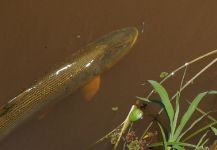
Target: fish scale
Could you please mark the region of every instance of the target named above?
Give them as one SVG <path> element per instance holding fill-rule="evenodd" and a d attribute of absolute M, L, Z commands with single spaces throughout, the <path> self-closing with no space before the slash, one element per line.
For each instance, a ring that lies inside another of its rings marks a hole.
<path fill-rule="evenodd" d="M 110 33 L 91 43 L 84 48 L 79 51 L 71 56 L 69 60 L 64 62 L 65 63 L 50 73 L 40 80 L 34 85 L 20 94 L 16 97 L 0 108 L 0 139 L 4 138 L 7 135 L 22 123 L 34 114 L 39 111 L 44 107 L 55 102 L 60 99 L 67 96 L 77 89 L 81 87 L 87 83 L 96 76 L 100 74 L 111 67 L 125 55 L 136 41 L 138 34 L 137 28 L 125 28 Z"/>

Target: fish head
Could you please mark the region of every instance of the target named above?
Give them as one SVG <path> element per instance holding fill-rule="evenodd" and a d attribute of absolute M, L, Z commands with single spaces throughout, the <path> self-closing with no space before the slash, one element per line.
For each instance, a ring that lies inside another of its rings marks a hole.
<path fill-rule="evenodd" d="M 124 56 L 128 53 L 134 44 L 138 36 L 138 32 L 137 28 L 131 27 L 130 28 L 126 28 L 115 31 L 103 37 L 98 41 L 99 45 L 97 46 L 101 46 L 100 50 L 102 51 L 100 59 L 101 61 L 99 68 L 103 68 L 106 70 L 110 68 L 120 60 Z"/>
<path fill-rule="evenodd" d="M 136 40 L 138 35 L 138 31 L 137 28 L 131 27 L 128 28 L 120 29 L 112 32 L 103 36 L 97 40 L 91 43 L 86 47 L 80 51 L 80 53 L 76 55 L 77 57 L 76 64 L 79 65 L 77 68 L 81 68 L 81 70 L 85 71 L 85 72 L 82 77 L 80 74 L 79 78 L 85 78 L 88 76 L 94 76 L 99 75 L 103 72 L 109 69 L 115 64 L 130 51 L 131 48 L 134 44 Z M 82 56 L 84 57 L 79 57 Z"/>

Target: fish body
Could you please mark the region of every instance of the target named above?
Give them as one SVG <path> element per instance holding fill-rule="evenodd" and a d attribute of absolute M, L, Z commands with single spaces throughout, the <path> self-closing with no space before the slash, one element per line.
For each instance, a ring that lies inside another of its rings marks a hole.
<path fill-rule="evenodd" d="M 0 139 L 5 137 L 18 126 L 34 114 L 39 111 L 46 106 L 62 98 L 67 96 L 90 81 L 92 79 L 111 67 L 125 55 L 133 45 L 137 39 L 138 33 L 137 28 L 125 28 L 110 33 L 106 35 L 91 43 L 85 47 L 74 54 L 68 59 L 58 67 L 45 76 L 28 89 L 24 91 L 20 94 L 1 107 L 0 108 Z"/>
<path fill-rule="evenodd" d="M 217 140 L 215 140 L 211 146 L 210 145 L 209 150 L 217 150 Z"/>

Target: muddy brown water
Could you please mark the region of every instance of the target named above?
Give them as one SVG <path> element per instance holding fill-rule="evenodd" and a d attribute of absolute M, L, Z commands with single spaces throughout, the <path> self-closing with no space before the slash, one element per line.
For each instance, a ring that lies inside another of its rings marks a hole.
<path fill-rule="evenodd" d="M 21 126 L 14 132 L 0 143 L 0 149 L 6 150 L 10 150 L 14 149 L 19 150 L 60 150 L 83 149 L 104 135 L 120 123 L 127 114 L 137 95 L 142 96 L 147 93 L 147 87 L 140 84 L 147 79 L 154 79 L 159 80 L 159 74 L 163 71 L 170 71 L 190 60 L 211 50 L 217 48 L 217 38 L 216 1 L 181 1 L 179 2 L 170 0 L 162 1 L 150 1 L 142 0 L 132 1 L 128 0 L 110 1 L 102 1 L 98 0 L 86 1 L 71 1 L 67 0 L 57 1 L 45 0 L 47 1 L 38 1 L 16 0 L 14 1 L 0 1 L 0 8 L 0 91 L 0 103 L 2 104 L 14 97 L 27 88 L 36 80 L 40 78 L 52 68 L 66 57 L 102 35 L 117 29 L 130 26 L 135 26 L 141 31 L 138 39 L 130 54 L 114 67 L 103 75 L 100 90 L 91 102 L 88 103 L 84 101 L 82 95 L 79 91 L 60 101 L 46 117 L 45 119 L 39 121 L 34 117 Z M 199 92 L 209 89 L 216 89 L 217 85 L 217 70 L 215 65 L 189 87 L 184 93 L 186 99 L 191 99 Z M 217 108 L 216 97 L 210 97 L 203 101 L 200 106 L 205 110 L 214 110 Z M 187 76 L 189 78 L 203 66 L 215 57 L 210 58 L 196 64 L 189 69 Z M 180 79 L 174 78 L 167 84 L 171 95 Z M 96 149 L 112 149 L 107 144 L 96 147 Z M 115 113 L 110 109 L 114 106 L 118 106 L 119 110 Z M 154 107 L 148 106 L 147 111 L 152 112 Z"/>

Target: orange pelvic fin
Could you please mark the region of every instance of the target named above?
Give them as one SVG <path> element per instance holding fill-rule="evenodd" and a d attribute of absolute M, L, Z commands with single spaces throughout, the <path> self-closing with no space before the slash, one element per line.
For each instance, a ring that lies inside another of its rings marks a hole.
<path fill-rule="evenodd" d="M 95 96 L 98 91 L 100 87 L 100 80 L 101 82 L 100 76 L 97 76 L 95 77 L 86 85 L 82 88 L 82 93 L 83 91 L 85 101 L 89 101 Z"/>

